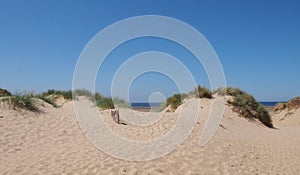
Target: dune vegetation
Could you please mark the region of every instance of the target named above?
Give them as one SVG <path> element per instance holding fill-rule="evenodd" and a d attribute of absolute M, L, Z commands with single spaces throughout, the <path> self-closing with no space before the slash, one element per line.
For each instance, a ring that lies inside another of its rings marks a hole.
<path fill-rule="evenodd" d="M 164 103 L 160 106 L 158 111 L 160 111 L 164 109 L 169 106 L 170 106 L 169 112 L 170 111 L 175 111 L 182 103 L 184 99 L 189 97 L 204 98 L 212 99 L 213 98 L 212 93 L 209 89 L 203 86 L 202 88 L 199 84 L 195 89 L 187 94 L 184 93 L 180 94 L 175 94 L 167 99 L 165 103 Z"/>
<path fill-rule="evenodd" d="M 65 99 L 67 100 L 71 100 L 72 98 L 72 91 L 70 90 L 66 91 L 58 90 L 51 89 L 46 92 L 41 93 L 40 96 L 45 96 L 43 97 L 54 95 L 61 96 Z"/>
<path fill-rule="evenodd" d="M 37 99 L 40 99 L 56 108 L 59 107 L 56 102 L 56 98 L 62 98 L 68 100 L 76 99 L 80 96 L 84 96 L 88 98 L 94 102 L 96 106 L 102 109 L 114 109 L 116 106 L 129 108 L 130 106 L 126 101 L 116 98 L 113 99 L 109 97 L 106 97 L 98 93 L 93 93 L 87 90 L 83 89 L 78 89 L 74 91 L 69 90 L 65 91 L 51 89 L 45 92 L 35 95 L 32 93 L 23 93 L 11 94 L 10 92 L 2 90 L 4 92 L 1 96 L 1 102 L 6 104 L 14 109 L 26 109 L 35 112 L 39 112 L 39 105 Z M 228 87 L 226 88 L 220 88 L 214 91 L 214 94 L 217 94 L 223 96 L 227 95 L 233 97 L 228 99 L 227 103 L 233 106 L 233 110 L 243 117 L 250 119 L 250 120 L 257 119 L 267 126 L 272 128 L 273 126 L 270 114 L 268 112 L 262 105 L 255 100 L 253 96 L 237 88 Z M 182 104 L 184 99 L 188 97 L 206 98 L 210 99 L 213 98 L 212 92 L 208 88 L 198 85 L 195 90 L 187 94 L 175 94 L 167 99 L 166 102 L 159 107 L 160 111 L 168 107 L 169 107 L 168 111 L 173 112 Z M 293 105 L 294 106 L 299 106 L 300 102 L 299 98 L 296 98 L 284 105 L 291 109 Z"/>
<path fill-rule="evenodd" d="M 217 94 L 223 96 L 227 95 L 232 97 L 234 98 L 230 98 L 227 102 L 229 102 L 227 103 L 233 106 L 233 110 L 239 114 L 241 116 L 250 119 L 250 120 L 257 119 L 261 122 L 268 127 L 273 128 L 272 120 L 270 115 L 266 108 L 258 102 L 257 102 L 253 96 L 237 88 L 228 87 L 224 89 L 218 89 L 214 92 Z"/>
<path fill-rule="evenodd" d="M 210 99 L 213 98 L 212 93 L 209 89 L 205 87 L 201 87 L 199 84 L 196 88 L 196 94 L 198 98 L 206 98 Z"/>
<path fill-rule="evenodd" d="M 39 107 L 42 104 L 38 103 L 38 99 L 39 99 L 51 105 L 56 108 L 59 107 L 56 101 L 58 98 L 62 98 L 68 101 L 73 100 L 71 99 L 76 99 L 80 96 L 84 96 L 96 103 L 96 106 L 102 109 L 112 109 L 116 107 L 114 106 L 130 108 L 130 105 L 124 100 L 117 98 L 111 99 L 113 98 L 103 96 L 97 92 L 93 94 L 93 93 L 85 89 L 76 89 L 75 91 L 67 90 L 66 91 L 60 90 L 49 89 L 48 91 L 40 93 L 41 94 L 36 95 L 32 93 L 21 93 L 11 94 L 8 90 L 1 89 L 1 97 L 0 101 L 16 110 L 19 109 L 23 109 L 35 112 L 40 112 Z"/>
<path fill-rule="evenodd" d="M 187 95 L 183 94 L 174 94 L 174 95 L 168 98 L 167 98 L 165 106 L 168 107 L 166 106 L 170 106 L 171 110 L 170 108 L 171 111 L 175 111 L 178 107 L 179 106 L 181 105 L 184 98 L 185 97 L 187 97 Z"/>
<path fill-rule="evenodd" d="M 288 113 L 293 110 L 298 110 L 296 109 L 300 108 L 300 97 L 297 97 L 293 98 L 286 102 L 280 102 L 275 105 L 273 112 L 276 114 L 280 113 L 285 110 L 287 110 Z"/>
<path fill-rule="evenodd" d="M 37 106 L 37 102 L 35 96 L 31 93 L 19 93 L 15 94 L 12 94 L 8 96 L 2 96 L 0 101 L 5 104 L 11 107 L 15 110 L 20 109 L 24 109 L 35 112 L 39 112 L 40 111 L 38 107 Z"/>

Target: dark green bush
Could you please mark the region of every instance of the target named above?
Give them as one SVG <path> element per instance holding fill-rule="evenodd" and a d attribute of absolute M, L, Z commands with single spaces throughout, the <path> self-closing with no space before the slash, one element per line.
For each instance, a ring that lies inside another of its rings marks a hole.
<path fill-rule="evenodd" d="M 258 119 L 264 124 L 268 127 L 273 128 L 273 126 L 271 118 L 268 112 L 265 108 L 264 106 L 260 105 L 259 105 L 256 111 L 257 111 L 258 115 Z"/>

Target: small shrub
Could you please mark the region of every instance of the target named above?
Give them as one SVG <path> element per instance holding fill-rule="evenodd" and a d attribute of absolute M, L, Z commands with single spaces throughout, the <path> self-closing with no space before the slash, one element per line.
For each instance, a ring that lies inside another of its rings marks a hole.
<path fill-rule="evenodd" d="M 240 95 L 247 94 L 245 92 L 237 88 L 227 87 L 226 90 L 226 94 L 229 95 L 236 97 Z"/>
<path fill-rule="evenodd" d="M 273 128 L 272 120 L 271 119 L 270 115 L 267 110 L 266 110 L 264 106 L 260 105 L 259 105 L 256 111 L 257 111 L 258 115 L 258 117 L 259 121 L 260 121 L 268 127 Z"/>
<path fill-rule="evenodd" d="M 199 98 L 206 98 L 211 99 L 212 97 L 212 93 L 209 89 L 205 87 L 201 87 L 199 84 L 196 88 L 197 96 Z"/>
<path fill-rule="evenodd" d="M 166 101 L 166 106 L 172 105 L 171 106 L 171 108 L 175 110 L 182 104 L 182 99 L 181 94 L 177 94 L 173 95 L 174 96 L 168 98 Z"/>

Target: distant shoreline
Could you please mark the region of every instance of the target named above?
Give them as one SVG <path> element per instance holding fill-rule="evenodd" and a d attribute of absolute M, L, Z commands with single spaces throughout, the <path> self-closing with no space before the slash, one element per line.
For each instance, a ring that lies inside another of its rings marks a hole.
<path fill-rule="evenodd" d="M 154 103 L 140 102 L 132 102 L 134 103 L 130 103 L 130 106 L 135 110 L 144 112 L 148 112 L 152 109 L 156 109 L 163 103 L 157 103 L 159 102 Z"/>
<path fill-rule="evenodd" d="M 258 102 L 265 106 L 268 107 L 273 107 L 278 103 L 287 103 L 284 101 L 262 101 Z"/>
<path fill-rule="evenodd" d="M 150 103 L 152 104 L 145 102 L 133 102 L 135 103 L 130 103 L 130 106 L 135 110 L 146 112 L 149 112 L 153 107 L 154 109 L 159 107 L 162 103 Z M 282 102 L 280 103 L 285 103 L 285 101 L 262 101 L 258 103 L 262 104 L 270 113 L 272 113 L 274 108 L 276 104 Z"/>
<path fill-rule="evenodd" d="M 140 108 L 138 107 L 144 108 L 144 107 L 148 108 L 155 107 L 159 107 L 162 103 L 157 102 L 153 103 L 143 102 L 133 102 L 129 104 L 131 105 L 130 106 L 134 108 Z"/>
<path fill-rule="evenodd" d="M 132 102 L 134 103 L 130 103 L 130 106 L 133 108 L 145 108 L 158 107 L 163 103 L 155 103 L 139 102 Z M 274 106 L 278 103 L 285 103 L 285 101 L 261 101 L 258 103 L 260 103 L 265 106 Z"/>
<path fill-rule="evenodd" d="M 258 102 L 261 104 L 267 109 L 270 114 L 273 113 L 274 108 L 277 103 L 285 103 L 285 101 L 270 101 L 266 102 Z"/>

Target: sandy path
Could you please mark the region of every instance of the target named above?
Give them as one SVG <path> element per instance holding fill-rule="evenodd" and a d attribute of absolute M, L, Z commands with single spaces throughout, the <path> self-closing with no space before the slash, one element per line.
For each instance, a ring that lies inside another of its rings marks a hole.
<path fill-rule="evenodd" d="M 28 112 L 22 113 L 10 110 L 1 109 L 0 114 L 0 136 L 0 174 L 297 174 L 300 170 L 300 125 L 289 126 L 285 125 L 281 126 L 277 129 L 269 129 L 259 124 L 249 122 L 245 119 L 239 117 L 228 108 L 226 108 L 223 120 L 214 138 L 204 148 L 198 145 L 201 132 L 210 105 L 207 100 L 201 100 L 200 117 L 196 126 L 186 142 L 166 156 L 152 161 L 136 162 L 125 161 L 113 158 L 100 151 L 90 143 L 80 129 L 73 111 L 72 103 L 66 103 L 62 108 L 54 109 L 48 106 L 44 109 L 44 113 L 36 115 Z M 104 119 L 113 130 L 131 139 L 144 140 L 157 137 L 168 130 L 176 119 L 176 113 L 168 113 L 158 123 L 142 129 L 135 126 L 115 124 L 109 116 L 109 111 L 102 111 Z"/>

